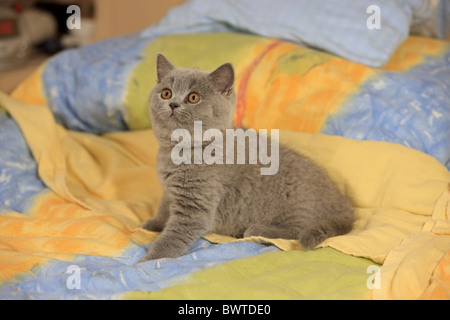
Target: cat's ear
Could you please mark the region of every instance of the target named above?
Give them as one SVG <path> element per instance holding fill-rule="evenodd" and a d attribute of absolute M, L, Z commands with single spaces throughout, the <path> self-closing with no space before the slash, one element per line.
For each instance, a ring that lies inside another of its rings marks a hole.
<path fill-rule="evenodd" d="M 176 67 L 161 53 L 158 53 L 157 56 L 157 64 L 156 62 L 157 68 L 157 77 L 158 83 L 172 70 Z"/>
<path fill-rule="evenodd" d="M 227 95 L 231 94 L 233 88 L 234 80 L 234 69 L 230 63 L 225 63 L 209 74 L 209 76 L 216 89 L 221 93 Z"/>

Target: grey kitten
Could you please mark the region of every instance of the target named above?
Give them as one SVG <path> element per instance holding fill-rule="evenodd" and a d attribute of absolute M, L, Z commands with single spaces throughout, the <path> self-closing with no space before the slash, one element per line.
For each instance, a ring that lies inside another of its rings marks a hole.
<path fill-rule="evenodd" d="M 157 84 L 151 92 L 149 102 L 150 113 L 154 132 L 160 145 L 157 161 L 158 176 L 163 186 L 163 195 L 156 217 L 144 223 L 142 227 L 148 230 L 162 232 L 141 261 L 163 258 L 179 257 L 202 235 L 211 232 L 237 237 L 260 236 L 272 238 L 299 239 L 304 248 L 310 249 L 329 237 L 345 234 L 351 230 L 354 219 L 353 209 L 346 198 L 338 191 L 324 171 L 305 157 L 279 145 L 279 169 L 275 175 L 261 175 L 262 163 L 252 164 L 205 164 L 175 164 L 171 157 L 173 148 L 180 141 L 172 141 L 172 133 L 177 129 L 184 128 L 194 137 L 194 121 L 202 121 L 202 131 L 215 127 L 222 132 L 233 127 L 233 116 L 236 100 L 234 89 L 234 69 L 228 62 L 210 73 L 201 70 L 180 68 L 171 64 L 163 54 L 157 54 Z M 195 148 L 206 149 L 208 142 L 199 145 L 192 142 L 190 150 L 194 156 Z M 247 160 L 251 152 L 246 149 Z M 270 147 L 275 142 L 269 140 Z"/>

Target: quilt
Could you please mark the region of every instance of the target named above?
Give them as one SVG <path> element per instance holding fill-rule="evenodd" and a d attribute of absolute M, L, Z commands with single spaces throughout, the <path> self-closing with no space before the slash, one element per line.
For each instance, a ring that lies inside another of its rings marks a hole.
<path fill-rule="evenodd" d="M 450 243 L 449 209 L 450 205 L 450 94 L 448 88 L 450 76 L 450 47 L 446 42 L 411 36 L 396 50 L 384 68 L 372 68 L 325 52 L 276 39 L 234 32 L 171 34 L 148 37 L 141 33 L 105 41 L 78 49 L 66 51 L 47 61 L 9 96 L 0 94 L 0 299 L 387 299 L 445 299 L 450 297 L 450 277 L 448 270 Z M 304 251 L 297 241 L 256 237 L 236 239 L 215 234 L 204 235 L 183 257 L 137 263 L 159 234 L 139 229 L 141 223 L 155 214 L 161 195 L 161 187 L 156 177 L 155 162 L 158 145 L 153 135 L 147 109 L 148 94 L 156 80 L 155 59 L 157 52 L 162 52 L 177 65 L 212 70 L 224 62 L 233 62 L 236 74 L 235 87 L 238 99 L 234 119 L 236 125 L 259 129 L 280 129 L 280 142 L 310 158 L 324 168 L 355 208 L 357 219 L 353 230 L 347 235 L 328 239 L 311 251 Z"/>

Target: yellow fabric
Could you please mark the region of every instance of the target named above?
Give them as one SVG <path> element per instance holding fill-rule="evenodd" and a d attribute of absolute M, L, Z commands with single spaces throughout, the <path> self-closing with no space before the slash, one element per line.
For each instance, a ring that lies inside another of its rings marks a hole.
<path fill-rule="evenodd" d="M 136 227 L 142 220 L 151 216 L 161 195 L 161 189 L 156 176 L 155 163 L 157 148 L 157 143 L 151 132 L 138 131 L 106 134 L 102 136 L 66 130 L 56 123 L 50 111 L 46 106 L 36 105 L 32 106 L 14 100 L 2 94 L 1 103 L 18 122 L 28 142 L 33 155 L 38 163 L 39 175 L 48 187 L 61 197 L 88 209 L 106 212 L 131 226 Z"/>
<path fill-rule="evenodd" d="M 441 260 L 433 273 L 432 279 L 430 284 L 420 298 L 422 299 L 433 300 L 439 299 L 444 300 L 450 300 L 450 251 L 448 251 L 445 257 Z"/>
<path fill-rule="evenodd" d="M 46 63 L 44 63 L 38 68 L 27 78 L 12 92 L 11 96 L 21 101 L 31 104 L 46 105 L 46 101 L 45 94 L 43 89 L 42 74 Z"/>
<path fill-rule="evenodd" d="M 18 122 L 37 162 L 40 177 L 53 192 L 45 192 L 34 199 L 27 215 L 12 212 L 0 214 L 0 284 L 11 282 L 14 277 L 24 275 L 52 259 L 71 261 L 74 254 L 83 254 L 114 257 L 119 256 L 126 250 L 131 240 L 141 245 L 153 241 L 157 234 L 136 228 L 142 220 L 149 218 L 157 207 L 161 193 L 154 167 L 156 142 L 150 132 L 111 133 L 101 137 L 77 132 L 67 131 L 56 124 L 50 110 L 44 105 L 30 105 L 13 99 L 0 92 L 0 106 L 6 109 Z M 149 140 L 149 148 L 136 149 L 135 140 L 144 147 L 145 139 Z"/>
<path fill-rule="evenodd" d="M 348 195 L 356 208 L 358 219 L 352 232 L 345 236 L 328 239 L 320 246 L 330 246 L 345 253 L 369 258 L 384 265 L 381 269 L 381 288 L 374 291 L 373 298 L 378 299 L 414 299 L 419 297 L 427 287 L 431 276 L 438 263 L 450 249 L 450 172 L 435 159 L 423 153 L 392 143 L 350 140 L 339 137 L 326 137 L 319 135 L 311 135 L 304 139 L 299 139 L 296 133 L 286 132 L 280 136 L 282 142 L 307 155 L 326 168 L 331 176 Z"/>
<path fill-rule="evenodd" d="M 384 263 L 381 272 L 381 288 L 374 291 L 373 298 L 419 298 L 428 286 L 436 267 L 450 249 L 449 192 L 450 174 L 446 168 L 432 157 L 415 150 L 386 142 L 357 141 L 340 137 L 280 131 L 280 141 L 291 148 L 305 154 L 327 170 L 340 189 L 347 194 L 356 209 L 357 219 L 353 230 L 350 234 L 326 240 L 321 246 L 329 246 L 347 254 L 369 258 L 379 263 Z M 77 205 L 76 212 L 95 213 L 111 220 L 110 224 L 122 229 L 129 238 L 140 243 L 152 240 L 155 235 L 135 228 L 143 221 L 154 214 L 161 195 L 161 189 L 156 177 L 155 166 L 157 143 L 151 130 L 113 133 L 98 136 L 91 134 L 68 131 L 56 124 L 50 110 L 46 106 L 25 104 L 0 93 L 0 103 L 18 122 L 38 163 L 40 178 L 69 206 Z M 297 241 L 256 238 L 253 240 L 271 242 L 284 249 L 295 249 L 299 247 Z M 62 252 L 70 252 L 74 239 L 68 236 L 58 249 Z M 217 242 L 235 240 L 217 235 L 208 235 Z M 72 233 L 85 232 L 88 225 L 78 224 Z M 96 252 L 92 245 L 88 250 L 92 255 Z M 63 205 L 58 209 L 63 211 L 67 208 Z M 84 248 L 78 248 L 78 252 L 83 252 Z M 49 247 L 42 250 L 53 250 Z"/>

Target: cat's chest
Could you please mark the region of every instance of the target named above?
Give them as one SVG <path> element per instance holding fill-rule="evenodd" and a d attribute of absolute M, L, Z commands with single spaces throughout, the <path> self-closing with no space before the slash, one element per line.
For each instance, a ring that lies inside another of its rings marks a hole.
<path fill-rule="evenodd" d="M 191 165 L 183 164 L 176 165 L 170 162 L 160 165 L 158 165 L 158 176 L 163 186 L 170 188 L 170 187 L 185 188 L 193 188 L 197 189 L 209 184 L 206 182 L 211 181 L 211 174 L 210 172 L 212 168 L 206 166 L 189 164 Z"/>
<path fill-rule="evenodd" d="M 160 165 L 158 168 L 158 176 L 160 180 L 163 185 L 168 186 L 174 184 L 181 185 L 179 184 L 184 184 L 185 180 L 186 180 L 187 172 L 186 168 L 183 167 L 183 165 L 177 166 L 176 167 L 171 165 L 165 164 L 167 165 Z"/>

